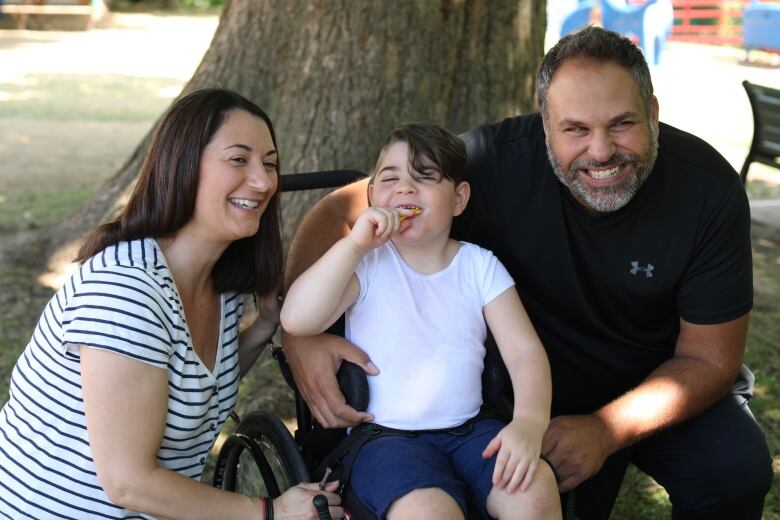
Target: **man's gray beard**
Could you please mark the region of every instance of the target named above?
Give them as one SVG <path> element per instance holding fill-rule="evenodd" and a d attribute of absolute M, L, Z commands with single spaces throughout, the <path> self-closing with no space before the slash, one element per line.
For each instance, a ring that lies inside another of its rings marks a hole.
<path fill-rule="evenodd" d="M 650 136 L 650 141 L 643 154 L 645 160 L 634 154 L 614 154 L 607 162 L 589 161 L 574 161 L 566 172 L 552 151 L 549 136 L 546 136 L 547 153 L 554 172 L 560 181 L 581 201 L 591 208 L 599 212 L 613 212 L 623 207 L 631 201 L 649 176 L 657 157 L 658 141 L 657 133 L 652 125 L 648 125 Z M 594 168 L 608 168 L 621 163 L 633 163 L 635 167 L 632 175 L 619 185 L 596 187 L 585 184 L 580 178 L 578 170 Z"/>

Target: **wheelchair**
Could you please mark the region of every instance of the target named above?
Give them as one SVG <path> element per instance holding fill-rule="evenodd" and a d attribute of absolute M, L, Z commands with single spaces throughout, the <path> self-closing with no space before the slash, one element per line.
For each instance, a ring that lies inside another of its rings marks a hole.
<path fill-rule="evenodd" d="M 272 345 L 271 349 L 286 382 L 294 392 L 295 398 L 297 428 L 293 437 L 283 423 L 272 414 L 262 411 L 251 412 L 244 418 L 233 417 L 238 423 L 237 430 L 226 439 L 217 455 L 212 483 L 213 487 L 254 496 L 268 496 L 274 498 L 300 482 L 322 480 L 325 469 L 323 462 L 333 458 L 334 451 L 347 435 L 346 429 L 326 429 L 317 423 L 299 393 L 280 345 Z M 511 382 L 495 344 L 489 336 L 486 346 L 486 354 L 482 379 L 484 409 L 491 415 L 508 419 L 512 416 Z M 281 176 L 281 188 L 283 192 L 338 187 L 366 177 L 364 173 L 352 170 L 332 170 Z M 368 403 L 367 377 L 359 366 L 345 361 L 336 376 L 348 403 L 355 409 L 365 410 Z M 375 520 L 376 516 L 362 505 L 347 484 L 342 493 L 343 503 L 351 520 Z M 573 492 L 562 496 L 564 518 L 573 518 Z M 344 321 L 343 316 L 327 332 L 343 335 Z M 334 480 L 341 477 L 338 471 L 327 480 Z M 326 511 L 319 516 L 321 520 L 330 518 Z M 475 513 L 469 512 L 467 519 L 478 518 Z"/>

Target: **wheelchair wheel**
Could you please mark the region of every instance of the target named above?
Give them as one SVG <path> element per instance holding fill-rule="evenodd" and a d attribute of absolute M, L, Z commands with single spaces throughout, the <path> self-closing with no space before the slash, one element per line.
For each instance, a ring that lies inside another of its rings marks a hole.
<path fill-rule="evenodd" d="M 218 453 L 212 486 L 253 496 L 268 496 L 275 498 L 291 487 L 310 478 L 298 447 L 289 432 L 279 419 L 265 412 L 253 412 L 240 422 L 236 432 L 228 437 Z"/>

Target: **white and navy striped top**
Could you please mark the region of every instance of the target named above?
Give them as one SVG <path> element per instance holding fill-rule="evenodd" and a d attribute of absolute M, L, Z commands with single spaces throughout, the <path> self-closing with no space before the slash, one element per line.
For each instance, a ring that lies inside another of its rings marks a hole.
<path fill-rule="evenodd" d="M 145 239 L 113 245 L 83 264 L 47 304 L 30 341 L 13 370 L 10 385 L 10 397 L 0 413 L 0 518 L 67 519 L 118 518 L 148 518 L 111 504 L 98 483 L 87 434 L 83 403 L 78 344 L 110 351 L 168 370 L 168 411 L 163 442 L 157 456 L 159 465 L 199 480 L 208 451 L 236 401 L 238 384 L 238 326 L 244 305 L 236 294 L 221 295 L 221 336 L 213 373 L 208 371 L 193 349 L 180 299 L 162 253 L 154 239 Z"/>

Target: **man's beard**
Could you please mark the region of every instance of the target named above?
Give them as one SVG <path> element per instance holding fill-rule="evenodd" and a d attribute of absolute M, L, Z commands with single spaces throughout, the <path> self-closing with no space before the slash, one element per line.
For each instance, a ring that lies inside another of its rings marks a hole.
<path fill-rule="evenodd" d="M 658 142 L 658 136 L 653 125 L 648 125 L 650 136 L 650 142 L 641 157 L 633 154 L 615 154 L 606 162 L 592 161 L 573 161 L 568 170 L 564 169 L 553 153 L 549 137 L 546 136 L 547 153 L 554 172 L 561 182 L 582 202 L 589 207 L 599 212 L 612 212 L 621 208 L 630 202 L 650 175 L 657 156 Z M 634 171 L 620 184 L 600 187 L 588 185 L 581 180 L 578 170 L 583 169 L 599 168 L 603 169 L 616 166 L 622 163 L 634 166 Z"/>

